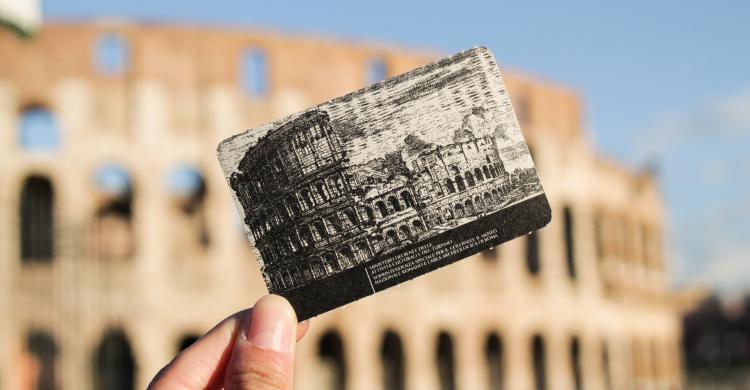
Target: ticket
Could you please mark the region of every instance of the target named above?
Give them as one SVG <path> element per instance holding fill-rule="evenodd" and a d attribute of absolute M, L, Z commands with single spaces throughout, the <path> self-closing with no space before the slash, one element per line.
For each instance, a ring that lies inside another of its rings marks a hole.
<path fill-rule="evenodd" d="M 289 116 L 230 137 L 219 144 L 218 157 L 269 292 L 288 298 L 301 321 L 409 280 L 545 226 L 551 220 L 551 210 L 493 55 L 485 47 L 477 47 L 413 70 Z"/>

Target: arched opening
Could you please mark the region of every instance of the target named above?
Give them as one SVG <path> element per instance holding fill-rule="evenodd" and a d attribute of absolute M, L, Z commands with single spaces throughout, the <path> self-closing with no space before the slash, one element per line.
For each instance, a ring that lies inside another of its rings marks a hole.
<path fill-rule="evenodd" d="M 380 350 L 381 361 L 383 370 L 383 388 L 386 390 L 401 390 L 405 389 L 404 349 L 400 338 L 394 331 L 387 331 L 383 337 Z"/>
<path fill-rule="evenodd" d="M 394 230 L 388 230 L 386 233 L 386 241 L 387 245 L 391 246 L 397 244 L 399 241 L 397 234 Z"/>
<path fill-rule="evenodd" d="M 279 202 L 272 206 L 273 208 L 273 214 L 276 226 L 283 224 L 289 220 L 288 215 L 286 208 L 283 204 L 283 202 Z"/>
<path fill-rule="evenodd" d="M 570 354 L 571 372 L 573 380 L 574 390 L 582 390 L 582 373 L 581 358 L 580 343 L 578 337 L 573 336 L 570 341 Z"/>
<path fill-rule="evenodd" d="M 364 208 L 368 223 L 369 222 L 373 222 L 375 221 L 375 217 L 374 212 L 372 208 L 368 206 L 365 206 Z"/>
<path fill-rule="evenodd" d="M 321 389 L 344 390 L 346 387 L 346 363 L 342 339 L 337 331 L 333 330 L 328 330 L 320 339 L 318 345 L 318 356 L 320 365 Z"/>
<path fill-rule="evenodd" d="M 274 245 L 277 249 L 282 258 L 288 256 L 292 255 L 290 244 L 288 238 L 282 235 L 278 236 L 279 237 L 274 237 L 275 241 L 270 245 Z"/>
<path fill-rule="evenodd" d="M 287 236 L 286 237 L 289 248 L 293 254 L 297 252 L 301 249 L 301 245 L 297 238 L 296 234 L 291 234 Z"/>
<path fill-rule="evenodd" d="M 564 231 L 565 251 L 568 276 L 574 280 L 576 277 L 576 269 L 574 245 L 574 238 L 573 234 L 574 224 L 572 212 L 570 206 L 565 206 L 563 210 L 564 218 L 563 217 Z"/>
<path fill-rule="evenodd" d="M 355 264 L 354 259 L 354 254 L 351 248 L 347 245 L 345 245 L 340 249 L 340 253 L 342 257 L 344 263 L 343 267 L 345 268 L 349 268 L 353 266 Z"/>
<path fill-rule="evenodd" d="M 601 353 L 603 376 L 603 380 L 605 385 L 605 389 L 612 389 L 612 379 L 610 365 L 610 359 L 609 348 L 606 340 L 603 340 L 601 346 Z"/>
<path fill-rule="evenodd" d="M 439 390 L 456 390 L 455 365 L 454 350 L 452 338 L 447 332 L 441 332 L 438 337 L 437 344 L 437 365 L 439 384 Z"/>
<path fill-rule="evenodd" d="M 593 220 L 594 228 L 594 239 L 596 255 L 597 260 L 600 264 L 608 254 L 607 247 L 605 244 L 605 238 L 607 238 L 606 231 L 606 221 L 603 212 L 597 208 Z"/>
<path fill-rule="evenodd" d="M 499 176 L 506 174 L 504 166 L 502 163 L 503 162 L 497 162 L 493 164 Z"/>
<path fill-rule="evenodd" d="M 202 174 L 197 168 L 187 165 L 181 165 L 170 170 L 166 178 L 166 182 L 169 193 L 176 208 L 179 222 L 173 226 L 174 241 L 173 246 L 180 256 L 185 255 L 196 249 L 202 250 L 208 247 L 210 243 L 208 223 L 208 214 L 206 209 L 207 187 Z M 272 219 L 275 226 L 277 214 L 273 212 Z"/>
<path fill-rule="evenodd" d="M 310 192 L 308 189 L 304 189 L 301 191 L 301 195 L 303 203 L 303 207 L 306 211 L 307 210 L 311 209 L 314 205 L 314 203 Z"/>
<path fill-rule="evenodd" d="M 338 191 L 336 191 L 340 194 L 343 194 L 346 190 L 346 185 L 345 187 L 344 181 L 341 175 L 337 174 L 333 179 L 334 187 L 336 187 Z M 320 128 L 325 132 L 325 125 Z"/>
<path fill-rule="evenodd" d="M 339 215 L 334 214 L 330 214 L 326 220 L 331 233 L 333 235 L 340 233 L 342 230 L 342 226 L 341 221 L 338 216 Z"/>
<path fill-rule="evenodd" d="M 438 197 L 440 197 L 444 196 L 444 192 L 440 184 L 436 182 L 434 183 L 433 184 L 433 189 L 435 193 Z M 424 195 L 424 193 L 420 192 L 420 194 Z"/>
<path fill-rule="evenodd" d="M 459 175 L 455 176 L 455 181 L 458 191 L 464 191 L 466 188 L 463 177 Z"/>
<path fill-rule="evenodd" d="M 100 72 L 107 75 L 119 75 L 127 71 L 129 63 L 129 48 L 126 40 L 119 34 L 112 32 L 108 32 L 101 35 L 97 38 L 93 52 L 93 59 L 96 69 Z"/>
<path fill-rule="evenodd" d="M 634 384 L 642 383 L 643 379 L 643 357 L 640 349 L 640 345 L 638 340 L 635 338 L 630 341 L 629 350 L 630 374 L 632 378 Z"/>
<path fill-rule="evenodd" d="M 347 223 L 349 227 L 353 227 L 358 226 L 357 216 L 356 215 L 352 209 L 347 209 L 343 211 L 346 218 Z"/>
<path fill-rule="evenodd" d="M 252 98 L 260 98 L 266 96 L 269 90 L 268 61 L 265 51 L 259 48 L 253 47 L 244 50 L 240 56 L 239 77 L 241 90 L 247 95 Z"/>
<path fill-rule="evenodd" d="M 444 207 L 442 211 L 443 211 L 443 214 L 446 220 L 450 220 L 454 218 L 455 217 L 454 213 L 450 207 Z M 457 204 L 460 205 L 460 204 L 461 203 Z"/>
<path fill-rule="evenodd" d="M 293 278 L 291 273 L 287 270 L 283 270 L 282 272 L 282 276 L 286 286 L 289 287 L 293 287 L 295 283 L 295 281 Z"/>
<path fill-rule="evenodd" d="M 51 181 L 44 176 L 30 176 L 25 181 L 22 188 L 20 200 L 20 248 L 21 260 L 23 264 L 38 263 L 47 263 L 52 261 L 54 254 L 54 193 Z"/>
<path fill-rule="evenodd" d="M 649 346 L 649 350 L 650 354 L 649 358 L 651 362 L 651 377 L 656 381 L 664 380 L 663 364 L 666 359 L 662 360 L 665 357 L 660 356 L 659 349 L 658 340 L 652 339 L 648 341 Z"/>
<path fill-rule="evenodd" d="M 375 205 L 378 209 L 382 218 L 386 217 L 389 213 L 388 214 L 388 210 L 385 204 L 382 200 L 378 201 L 377 201 Z"/>
<path fill-rule="evenodd" d="M 136 368 L 129 341 L 124 333 L 120 330 L 110 330 L 104 337 L 98 347 L 94 354 L 93 361 L 93 379 L 94 389 L 99 390 L 130 390 L 134 389 L 135 370 Z"/>
<path fill-rule="evenodd" d="M 538 234 L 535 230 L 526 236 L 526 264 L 527 270 L 530 274 L 535 275 L 539 275 L 541 267 L 539 255 L 539 249 Z"/>
<path fill-rule="evenodd" d="M 462 218 L 464 215 L 464 208 L 462 204 L 460 203 L 458 203 L 454 205 L 455 217 L 458 218 Z"/>
<path fill-rule="evenodd" d="M 491 191 L 493 199 L 494 199 L 494 203 L 498 204 L 501 203 L 501 200 L 499 192 L 495 189 L 492 189 Z"/>
<path fill-rule="evenodd" d="M 308 263 L 309 264 L 304 264 L 301 268 L 302 278 L 305 283 L 314 279 L 313 269 L 312 265 Z"/>
<path fill-rule="evenodd" d="M 485 345 L 485 355 L 488 373 L 489 389 L 492 390 L 502 390 L 504 386 L 504 372 L 503 353 L 502 342 L 500 338 L 497 334 L 493 333 L 488 336 Z"/>
<path fill-rule="evenodd" d="M 327 188 L 323 182 L 319 182 L 315 184 L 315 187 L 319 198 L 323 202 L 327 202 L 330 198 L 330 196 Z"/>
<path fill-rule="evenodd" d="M 524 94 L 517 94 L 515 99 L 511 102 L 519 122 L 524 126 L 528 124 L 531 119 L 531 107 L 530 99 Z"/>
<path fill-rule="evenodd" d="M 314 241 L 308 225 L 303 225 L 299 227 L 298 231 L 298 235 L 301 243 L 303 247 L 308 247 L 312 245 Z"/>
<path fill-rule="evenodd" d="M 275 252 L 274 254 L 273 247 L 270 245 L 264 247 L 260 247 L 259 250 L 264 261 L 268 262 L 272 262 L 277 258 Z"/>
<path fill-rule="evenodd" d="M 283 278 L 280 273 L 278 273 L 272 277 L 273 285 L 277 290 L 281 290 L 285 289 L 286 286 L 284 282 Z"/>
<path fill-rule="evenodd" d="M 482 166 L 482 170 L 483 174 L 486 179 L 490 179 L 491 177 L 489 169 L 487 165 L 483 165 L 485 166 Z"/>
<path fill-rule="evenodd" d="M 400 195 L 400 196 L 404 203 L 405 207 L 405 208 L 409 208 L 414 207 L 414 204 L 412 196 L 410 192 L 406 191 L 402 191 Z"/>
<path fill-rule="evenodd" d="M 200 334 L 190 333 L 184 335 L 178 340 L 177 347 L 177 351 L 178 353 L 188 348 L 200 338 Z"/>
<path fill-rule="evenodd" d="M 534 388 L 537 390 L 546 390 L 547 386 L 546 369 L 546 361 L 544 339 L 539 335 L 534 335 L 532 341 L 532 362 L 533 372 Z"/>
<path fill-rule="evenodd" d="M 264 226 L 266 232 L 270 232 L 273 226 L 273 215 L 269 215 L 267 212 L 266 214 L 262 215 L 263 226 Z"/>
<path fill-rule="evenodd" d="M 392 208 L 394 212 L 398 212 L 402 210 L 402 208 L 398 200 L 395 196 L 389 196 L 388 199 L 387 199 Z"/>
<path fill-rule="evenodd" d="M 478 211 L 482 210 L 484 205 L 480 196 L 478 195 L 477 194 L 474 198 L 474 203 L 477 211 Z"/>
<path fill-rule="evenodd" d="M 298 285 L 304 280 L 302 271 L 301 271 L 299 266 L 292 266 L 292 268 L 288 271 L 290 274 L 292 278 L 293 284 Z"/>
<path fill-rule="evenodd" d="M 373 247 L 373 251 L 377 252 L 381 250 L 383 246 L 383 236 L 380 234 L 375 233 L 371 237 L 371 241 L 370 241 Z"/>
<path fill-rule="evenodd" d="M 20 115 L 20 123 L 18 137 L 19 146 L 23 149 L 29 151 L 51 151 L 56 149 L 60 143 L 60 131 L 55 118 L 54 114 L 42 106 L 34 105 L 23 110 Z"/>
<path fill-rule="evenodd" d="M 477 181 L 480 182 L 484 180 L 481 169 L 479 168 L 474 168 L 474 175 Z"/>
<path fill-rule="evenodd" d="M 325 187 L 327 191 L 330 195 L 332 199 L 335 198 L 339 197 L 341 195 L 341 191 L 337 186 L 335 180 L 337 179 L 335 178 L 330 177 L 325 180 Z"/>
<path fill-rule="evenodd" d="M 251 231 L 256 239 L 258 239 L 263 236 L 264 231 L 262 225 L 260 221 L 251 221 Z"/>
<path fill-rule="evenodd" d="M 387 79 L 387 65 L 383 60 L 379 58 L 375 58 L 368 61 L 366 68 L 366 75 L 367 85 L 373 84 L 381 81 Z"/>
<path fill-rule="evenodd" d="M 98 204 L 94 227 L 95 231 L 94 250 L 97 257 L 108 260 L 128 258 L 133 255 L 135 247 L 133 229 L 133 200 L 134 192 L 131 178 L 125 169 L 115 164 L 107 164 L 98 168 L 94 175 L 94 181 L 96 185 L 98 194 Z"/>
<path fill-rule="evenodd" d="M 330 274 L 331 272 L 338 271 L 341 269 L 335 254 L 331 252 L 324 254 L 325 269 L 326 267 L 326 274 Z"/>
<path fill-rule="evenodd" d="M 30 373 L 31 377 L 27 378 L 29 383 L 36 389 L 41 390 L 54 390 L 58 388 L 56 366 L 56 362 L 59 351 L 58 347 L 53 338 L 49 334 L 39 331 L 33 331 L 27 336 L 26 345 L 26 349 L 29 354 L 35 368 Z"/>
<path fill-rule="evenodd" d="M 287 196 L 285 202 L 290 218 L 294 218 L 300 214 L 300 209 L 299 204 L 296 198 L 292 196 Z"/>
<path fill-rule="evenodd" d="M 355 244 L 354 249 L 355 249 L 354 254 L 355 259 L 357 263 L 361 263 L 365 261 L 370 258 L 370 251 L 368 246 L 365 241 L 360 241 Z"/>
<path fill-rule="evenodd" d="M 467 215 L 470 215 L 475 213 L 474 205 L 471 199 L 467 199 L 464 203 L 465 209 L 465 213 L 466 211 Z"/>
<path fill-rule="evenodd" d="M 470 187 L 475 185 L 476 184 L 472 173 L 470 172 L 472 171 L 467 171 L 465 172 L 466 182 L 469 187 L 470 185 Z"/>
<path fill-rule="evenodd" d="M 325 275 L 325 269 L 322 261 L 316 258 L 311 261 L 311 269 L 312 277 L 315 279 L 319 278 Z"/>
<path fill-rule="evenodd" d="M 399 232 L 401 233 L 401 237 L 405 240 L 411 238 L 411 232 L 408 227 L 409 226 L 403 225 L 399 227 Z"/>
<path fill-rule="evenodd" d="M 450 193 L 455 193 L 456 191 L 455 187 L 454 186 L 454 182 L 450 179 L 446 179 L 446 188 L 449 194 Z"/>
<path fill-rule="evenodd" d="M 326 230 L 325 226 L 323 222 L 319 220 L 313 222 L 314 232 L 316 241 L 320 241 L 320 240 L 328 238 L 328 234 Z"/>
<path fill-rule="evenodd" d="M 422 222 L 422 221 L 417 219 L 412 222 L 412 224 L 415 234 L 419 234 L 424 232 L 425 230 L 424 226 Z"/>
<path fill-rule="evenodd" d="M 487 206 L 493 204 L 492 198 L 490 194 L 491 193 L 485 192 L 483 195 L 484 200 L 484 204 Z"/>

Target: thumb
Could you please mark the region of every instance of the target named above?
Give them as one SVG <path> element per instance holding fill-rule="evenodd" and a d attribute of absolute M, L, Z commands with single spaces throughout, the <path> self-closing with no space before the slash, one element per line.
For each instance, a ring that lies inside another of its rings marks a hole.
<path fill-rule="evenodd" d="M 273 295 L 268 295 L 259 300 L 243 321 L 243 325 L 237 335 L 224 380 L 224 388 L 228 390 L 244 390 L 248 389 L 259 390 L 292 390 L 294 362 L 294 349 L 296 340 L 297 322 L 295 313 L 290 305 L 284 298 Z"/>

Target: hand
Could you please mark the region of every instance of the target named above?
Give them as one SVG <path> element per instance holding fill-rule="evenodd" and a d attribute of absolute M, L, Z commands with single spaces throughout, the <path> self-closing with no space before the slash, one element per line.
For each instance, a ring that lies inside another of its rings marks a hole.
<path fill-rule="evenodd" d="M 284 298 L 274 295 L 269 295 L 260 299 L 253 308 L 241 311 L 227 318 L 178 355 L 156 375 L 149 386 L 148 390 L 178 389 L 182 390 L 205 389 L 240 389 L 285 390 L 292 389 L 295 348 L 295 344 L 306 332 L 309 326 L 308 320 L 298 324 L 294 310 Z"/>

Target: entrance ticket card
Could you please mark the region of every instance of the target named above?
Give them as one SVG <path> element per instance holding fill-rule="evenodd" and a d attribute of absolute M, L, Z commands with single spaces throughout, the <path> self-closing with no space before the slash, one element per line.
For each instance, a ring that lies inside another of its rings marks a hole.
<path fill-rule="evenodd" d="M 300 321 L 388 288 L 540 228 L 551 220 L 551 211 L 495 61 L 489 50 L 480 46 L 421 67 L 290 116 L 228 138 L 220 143 L 217 154 L 269 291 L 284 296 L 292 303 Z"/>

